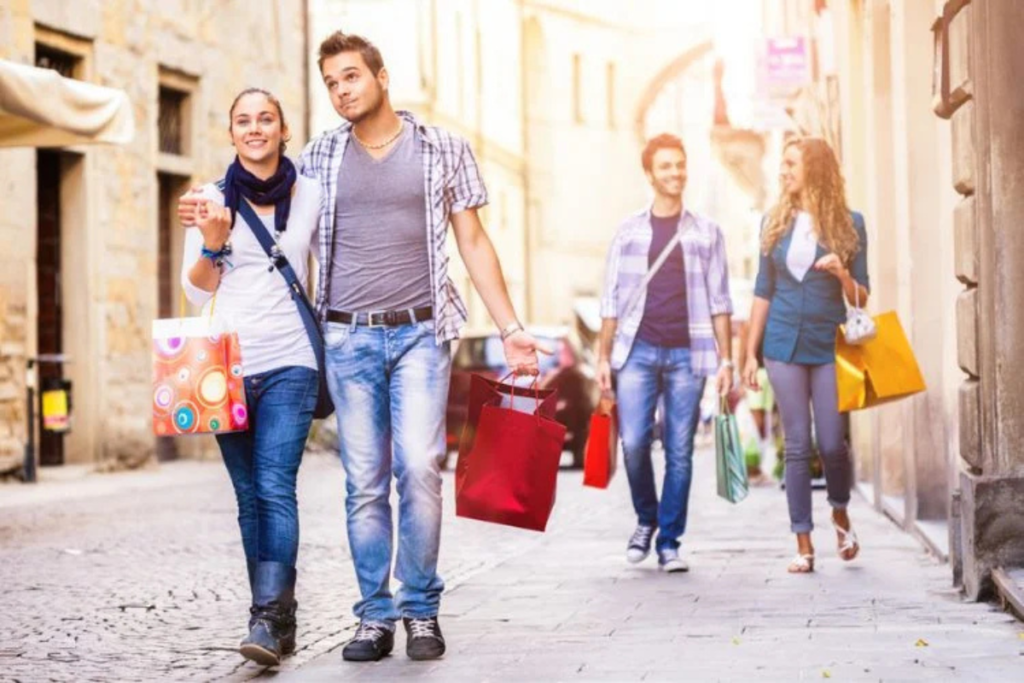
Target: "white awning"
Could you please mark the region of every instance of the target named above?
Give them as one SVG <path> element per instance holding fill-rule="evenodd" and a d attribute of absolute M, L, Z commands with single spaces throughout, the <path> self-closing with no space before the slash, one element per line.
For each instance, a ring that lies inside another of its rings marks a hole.
<path fill-rule="evenodd" d="M 134 136 L 134 125 L 132 108 L 126 92 L 63 77 L 55 71 L 26 65 L 0 59 L 0 147 L 56 147 L 90 143 L 127 144 Z"/>

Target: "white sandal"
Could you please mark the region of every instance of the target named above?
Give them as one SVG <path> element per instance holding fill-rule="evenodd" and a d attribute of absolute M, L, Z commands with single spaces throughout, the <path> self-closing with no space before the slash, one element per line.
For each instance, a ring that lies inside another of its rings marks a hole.
<path fill-rule="evenodd" d="M 802 554 L 798 553 L 791 562 L 787 570 L 790 573 L 810 573 L 814 571 L 814 561 L 815 559 L 813 554 Z"/>
<path fill-rule="evenodd" d="M 839 558 L 845 561 L 851 561 L 856 558 L 859 553 L 860 548 L 857 536 L 852 527 L 848 530 L 841 527 L 833 520 L 832 525 L 839 534 L 841 539 L 838 549 Z M 846 555 L 852 550 L 852 554 Z"/>

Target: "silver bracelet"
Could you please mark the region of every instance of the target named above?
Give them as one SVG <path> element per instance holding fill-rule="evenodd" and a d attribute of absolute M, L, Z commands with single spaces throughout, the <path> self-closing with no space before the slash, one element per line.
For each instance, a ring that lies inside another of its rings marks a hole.
<path fill-rule="evenodd" d="M 500 335 L 501 340 L 504 341 L 509 337 L 519 331 L 523 331 L 524 329 L 518 321 L 514 321 L 501 330 Z"/>

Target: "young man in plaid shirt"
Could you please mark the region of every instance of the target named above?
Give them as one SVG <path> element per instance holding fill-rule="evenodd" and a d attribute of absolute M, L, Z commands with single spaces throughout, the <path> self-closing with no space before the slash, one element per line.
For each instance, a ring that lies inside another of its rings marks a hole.
<path fill-rule="evenodd" d="M 598 377 L 602 390 L 611 391 L 614 372 L 618 403 L 619 431 L 623 442 L 625 463 L 638 524 L 627 545 L 627 561 L 638 564 L 649 555 L 655 531 L 659 568 L 670 573 L 689 570 L 679 553 L 680 541 L 686 526 L 695 434 L 706 377 L 714 377 L 718 394 L 728 393 L 733 381 L 731 354 L 731 303 L 724 236 L 718 224 L 683 207 L 683 193 L 687 178 L 685 147 L 678 137 L 663 133 L 648 142 L 640 159 L 655 196 L 650 207 L 627 218 L 618 229 L 610 247 L 601 309 L 602 323 Z M 657 498 L 651 456 L 656 408 L 660 400 L 664 401 L 664 426 L 662 434 L 666 462 L 661 501 Z"/>
<path fill-rule="evenodd" d="M 319 67 L 332 104 L 346 123 L 311 140 L 299 158 L 299 171 L 319 181 L 327 201 L 320 212 L 318 310 L 325 324 L 328 382 L 337 412 L 341 456 L 347 475 L 347 523 L 351 552 L 362 597 L 354 607 L 361 626 L 342 652 L 345 660 L 378 660 L 392 651 L 395 625 L 401 618 L 407 631 L 407 655 L 414 659 L 435 659 L 443 654 L 446 646 L 436 618 L 444 585 L 437 572 L 442 506 L 440 464 L 446 448 L 445 416 L 450 372 L 450 341 L 456 339 L 468 313 L 447 272 L 446 240 L 449 224 L 470 277 L 502 335 L 507 365 L 519 374 L 537 374 L 537 341 L 518 323 L 494 248 L 481 225 L 477 210 L 487 203 L 487 193 L 468 142 L 442 129 L 421 123 L 410 113 L 393 111 L 388 95 L 389 78 L 378 49 L 362 37 L 335 32 L 320 44 Z M 394 596 L 390 588 L 393 526 L 390 490 L 392 474 L 397 479 L 398 501 L 396 576 L 402 585 Z"/>

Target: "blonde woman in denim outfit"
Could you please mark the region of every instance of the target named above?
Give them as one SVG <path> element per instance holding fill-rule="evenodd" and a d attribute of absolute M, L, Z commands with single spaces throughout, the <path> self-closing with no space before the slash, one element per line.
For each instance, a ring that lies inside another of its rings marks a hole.
<path fill-rule="evenodd" d="M 777 397 L 785 435 L 785 483 L 792 531 L 797 535 L 797 553 L 787 570 L 792 573 L 808 573 L 814 571 L 814 558 L 810 463 L 813 456 L 811 422 L 823 464 L 840 559 L 854 560 L 860 549 L 847 512 L 852 484 L 852 466 L 845 438 L 844 423 L 838 410 L 835 371 L 835 334 L 847 315 L 844 300 L 864 306 L 869 294 L 866 253 L 867 243 L 863 217 L 846 206 L 844 183 L 834 152 L 823 139 L 807 138 L 791 140 L 785 147 L 781 173 L 782 193 L 765 218 L 761 238 L 761 254 L 742 379 L 751 388 L 758 388 L 758 350 L 762 343 L 767 374 Z"/>

